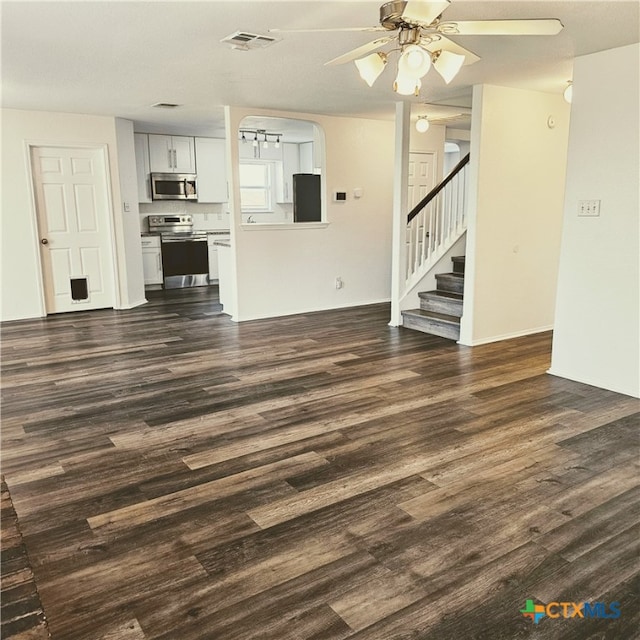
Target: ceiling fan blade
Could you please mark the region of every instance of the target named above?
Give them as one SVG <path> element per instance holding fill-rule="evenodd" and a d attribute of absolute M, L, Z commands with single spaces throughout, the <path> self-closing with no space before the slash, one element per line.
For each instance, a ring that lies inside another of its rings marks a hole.
<path fill-rule="evenodd" d="M 402 14 L 402 19 L 411 24 L 418 24 L 426 26 L 430 25 L 450 4 L 450 0 L 438 0 L 434 1 L 422 0 L 408 0 Z"/>
<path fill-rule="evenodd" d="M 386 36 L 372 41 L 336 58 L 335 58 L 324 64 L 327 65 L 337 65 L 352 61 L 365 55 L 375 50 L 396 39 L 397 39 L 397 36 Z"/>
<path fill-rule="evenodd" d="M 438 31 L 448 35 L 556 35 L 563 29 L 563 25 L 559 19 L 526 19 L 522 20 L 497 20 L 475 21 L 461 21 L 443 22 L 438 25 Z"/>
<path fill-rule="evenodd" d="M 469 50 L 463 47 L 443 36 L 438 36 L 434 39 L 426 38 L 422 39 L 420 44 L 430 52 L 435 52 L 441 50 L 448 51 L 465 57 L 464 65 L 474 64 L 481 58 Z"/>
<path fill-rule="evenodd" d="M 388 31 L 384 27 L 377 25 L 379 26 L 367 27 L 355 27 L 333 28 L 322 28 L 300 29 L 279 29 L 277 28 L 268 30 L 269 33 L 306 33 L 339 32 L 369 32 Z"/>

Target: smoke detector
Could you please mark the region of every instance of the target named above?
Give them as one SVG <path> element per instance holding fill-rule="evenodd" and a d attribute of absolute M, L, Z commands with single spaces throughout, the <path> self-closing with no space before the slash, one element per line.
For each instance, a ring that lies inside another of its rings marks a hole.
<path fill-rule="evenodd" d="M 278 41 L 280 39 L 265 35 L 252 33 L 244 31 L 238 31 L 224 38 L 220 42 L 230 45 L 232 49 L 242 50 L 263 49 Z"/>

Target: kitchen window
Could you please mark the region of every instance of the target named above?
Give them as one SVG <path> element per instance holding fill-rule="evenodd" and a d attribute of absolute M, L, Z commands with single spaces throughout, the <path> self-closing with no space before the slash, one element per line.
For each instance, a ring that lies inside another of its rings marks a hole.
<path fill-rule="evenodd" d="M 273 170 L 272 163 L 258 162 L 241 162 L 239 168 L 241 206 L 242 212 L 273 212 Z"/>

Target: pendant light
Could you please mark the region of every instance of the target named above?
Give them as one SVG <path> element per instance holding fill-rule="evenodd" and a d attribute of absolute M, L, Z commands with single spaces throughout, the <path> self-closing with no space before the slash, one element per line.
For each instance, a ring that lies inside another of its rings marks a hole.
<path fill-rule="evenodd" d="M 417 120 L 415 125 L 416 129 L 419 133 L 425 133 L 429 128 L 430 124 L 426 116 L 419 116 Z"/>
<path fill-rule="evenodd" d="M 257 131 L 254 136 L 254 139 L 252 145 L 254 148 L 258 147 L 258 142 Z"/>
<path fill-rule="evenodd" d="M 274 146 L 275 146 L 276 149 L 280 147 L 280 135 L 278 135 Z"/>
<path fill-rule="evenodd" d="M 565 101 L 570 104 L 572 101 L 572 96 L 573 90 L 572 81 L 568 81 L 567 87 L 565 89 L 563 95 Z"/>
<path fill-rule="evenodd" d="M 266 132 L 264 136 L 263 148 L 266 149 L 268 148 L 268 144 L 267 135 Z"/>

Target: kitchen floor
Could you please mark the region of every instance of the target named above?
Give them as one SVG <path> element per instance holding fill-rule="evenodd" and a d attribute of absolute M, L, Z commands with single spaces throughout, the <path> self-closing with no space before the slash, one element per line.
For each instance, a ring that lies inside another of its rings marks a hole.
<path fill-rule="evenodd" d="M 2 329 L 2 465 L 53 640 L 313 640 L 632 639 L 640 626 L 639 400 L 548 375 L 551 335 L 547 333 L 471 348 L 434 336 L 388 326 L 388 304 L 237 323 L 221 312 L 215 287 L 150 292 L 148 305 L 127 311 L 91 311 L 5 324 Z M 607 614 L 619 602 L 620 617 L 543 618 L 536 624 L 523 614 L 528 602 L 601 602 Z"/>

